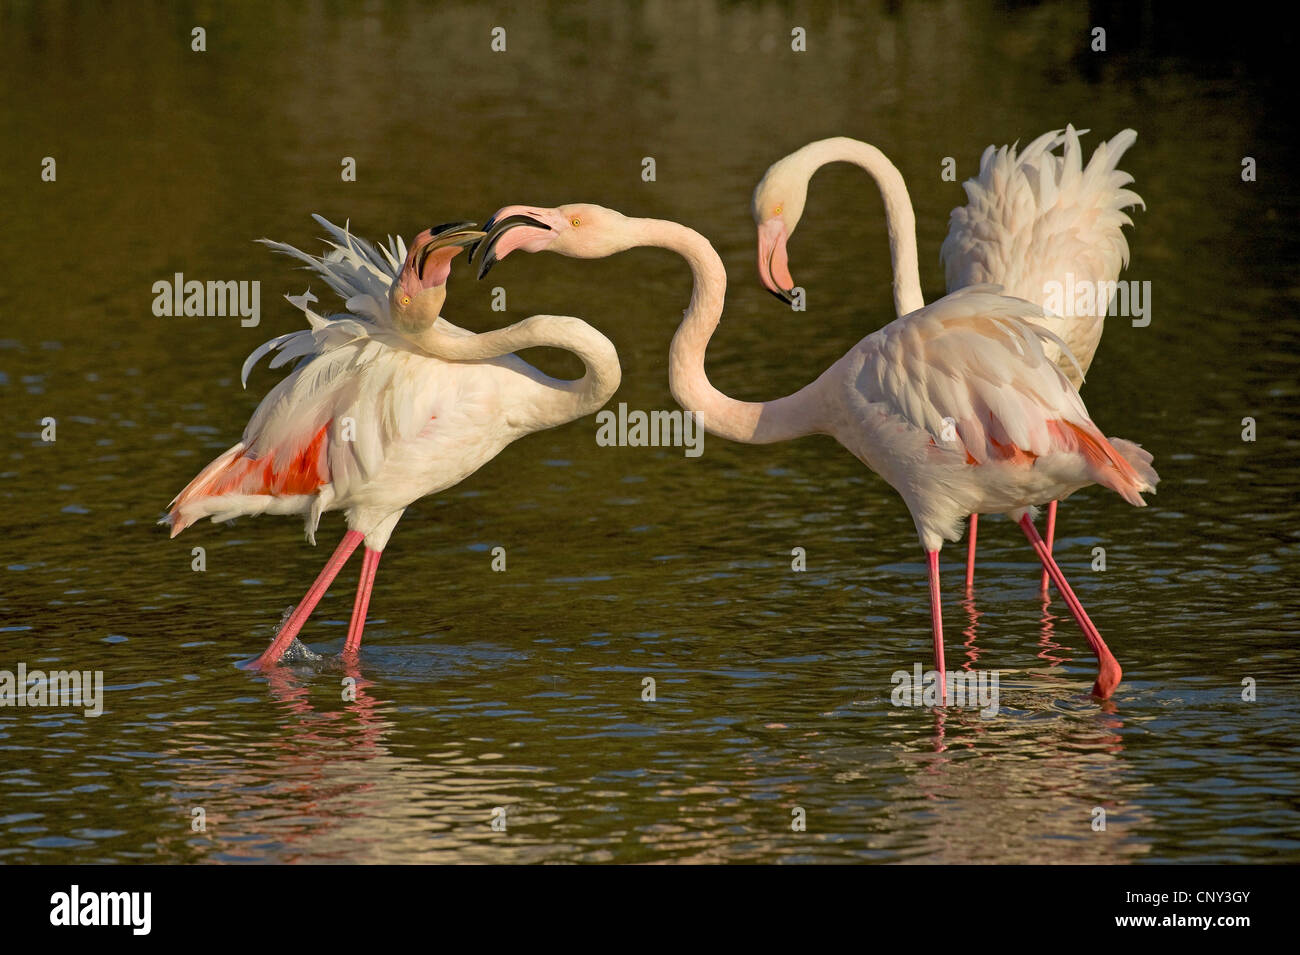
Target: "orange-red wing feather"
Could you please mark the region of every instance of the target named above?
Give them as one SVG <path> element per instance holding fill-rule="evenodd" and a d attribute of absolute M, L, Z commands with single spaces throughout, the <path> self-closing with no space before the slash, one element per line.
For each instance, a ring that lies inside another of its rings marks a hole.
<path fill-rule="evenodd" d="M 331 422 L 321 427 L 310 441 L 300 447 L 279 449 L 261 458 L 253 458 L 239 445 L 212 461 L 200 474 L 185 487 L 172 504 L 171 513 L 175 522 L 180 520 L 179 510 L 186 504 L 195 500 L 226 495 L 299 495 L 312 493 L 330 481 L 328 457 L 328 434 Z"/>

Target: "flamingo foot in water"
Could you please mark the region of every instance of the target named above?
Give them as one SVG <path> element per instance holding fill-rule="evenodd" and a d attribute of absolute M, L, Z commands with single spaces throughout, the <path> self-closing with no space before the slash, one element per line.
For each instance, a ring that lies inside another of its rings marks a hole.
<path fill-rule="evenodd" d="M 362 532 L 348 531 L 302 600 L 276 635 L 268 648 L 253 664 L 259 668 L 273 665 L 279 661 L 351 554 L 364 538 Z"/>
<path fill-rule="evenodd" d="M 1065 600 L 1071 612 L 1081 627 L 1098 661 L 1098 675 L 1092 694 L 1101 699 L 1108 699 L 1122 679 L 1122 670 L 1071 588 L 1062 571 L 1053 558 L 1047 545 L 1039 534 L 1027 513 L 1019 522 L 1048 574 Z"/>

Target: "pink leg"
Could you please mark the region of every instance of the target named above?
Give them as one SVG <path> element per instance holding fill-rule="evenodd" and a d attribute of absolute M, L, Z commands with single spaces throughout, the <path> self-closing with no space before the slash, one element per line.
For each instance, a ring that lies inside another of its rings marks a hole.
<path fill-rule="evenodd" d="M 343 653 L 345 657 L 352 656 L 358 652 L 361 641 L 374 580 L 382 551 L 365 548 L 361 573 Z"/>
<path fill-rule="evenodd" d="M 1098 675 L 1092 694 L 1102 699 L 1107 699 L 1121 680 L 1122 672 L 1118 663 L 1102 639 L 1100 633 L 1092 622 L 1052 556 L 1048 547 L 1035 528 L 1028 514 L 1021 519 L 1020 524 L 1054 583 L 1081 627 L 1098 661 Z"/>
<path fill-rule="evenodd" d="M 946 705 L 946 678 L 945 674 L 941 603 L 939 581 L 939 551 L 927 551 L 929 566 L 929 576 L 935 663 L 941 687 L 941 699 Z"/>
<path fill-rule="evenodd" d="M 1058 502 L 1053 500 L 1048 506 L 1047 523 L 1046 546 L 1048 553 L 1052 553 L 1054 544 L 1054 535 Z M 1048 591 L 1049 573 L 1045 568 L 1041 578 L 1041 590 L 1045 595 Z"/>
<path fill-rule="evenodd" d="M 971 514 L 968 526 L 968 547 L 966 571 L 966 590 L 969 594 L 973 589 L 973 581 L 976 547 L 978 520 L 979 514 Z"/>
<path fill-rule="evenodd" d="M 301 629 L 319 601 L 350 556 L 363 539 L 364 535 L 356 531 L 348 531 L 307 593 L 263 654 L 256 660 L 256 666 L 261 667 L 275 664 Z"/>

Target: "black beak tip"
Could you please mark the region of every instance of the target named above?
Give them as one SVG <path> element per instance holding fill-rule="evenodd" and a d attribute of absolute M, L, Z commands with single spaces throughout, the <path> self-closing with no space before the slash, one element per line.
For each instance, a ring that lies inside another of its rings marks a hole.
<path fill-rule="evenodd" d="M 462 230 L 474 228 L 476 224 L 468 221 L 459 221 L 440 224 L 430 227 L 428 230 L 432 239 L 446 232 L 454 230 Z"/>
<path fill-rule="evenodd" d="M 491 217 L 481 230 L 486 236 L 475 243 L 475 253 L 481 246 L 483 250 L 478 273 L 478 280 L 483 279 L 499 259 L 495 254 L 495 245 L 502 235 L 514 228 L 524 226 L 538 228 L 547 231 L 553 231 L 550 226 L 529 216 L 515 215 L 499 220 L 496 216 Z"/>
<path fill-rule="evenodd" d="M 792 305 L 794 300 L 790 294 L 784 290 L 779 291 L 772 289 L 768 289 L 769 293 L 787 305 Z"/>

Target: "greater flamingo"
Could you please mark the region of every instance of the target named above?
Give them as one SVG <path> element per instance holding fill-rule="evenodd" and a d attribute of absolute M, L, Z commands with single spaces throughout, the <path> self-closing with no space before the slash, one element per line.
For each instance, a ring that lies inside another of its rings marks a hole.
<path fill-rule="evenodd" d="M 407 251 L 400 237 L 377 248 L 316 216 L 333 237 L 330 252 L 320 259 L 279 242 L 261 241 L 303 261 L 346 301 L 349 314 L 322 317 L 310 309 L 311 293 L 288 299 L 303 311 L 312 327 L 277 337 L 257 348 L 243 365 L 243 381 L 261 356 L 279 350 L 272 367 L 301 358 L 294 370 L 265 396 L 246 427 L 241 441 L 210 463 L 175 499 L 166 518 L 173 536 L 204 516 L 216 522 L 258 513 L 303 513 L 311 542 L 323 512 L 343 509 L 349 529 L 310 589 L 256 663 L 263 667 L 279 660 L 351 553 L 364 540 L 364 560 L 344 649 L 345 659 L 357 655 L 379 558 L 395 526 L 410 503 L 463 481 L 519 437 L 568 422 L 598 410 L 615 392 L 622 376 L 616 351 L 609 340 L 577 317 L 536 315 L 505 328 L 475 335 L 440 318 L 452 257 L 484 236 L 465 222 L 420 232 Z M 585 375 L 574 381 L 552 379 L 511 352 L 537 346 L 570 349 L 585 363 Z"/>
<path fill-rule="evenodd" d="M 979 174 L 963 183 L 969 203 L 951 211 L 949 232 L 940 250 L 948 292 L 979 284 L 999 285 L 1004 293 L 1045 307 L 1050 286 L 1108 291 L 1104 297 L 1095 294 L 1080 311 L 1070 301 L 1064 315 L 1047 311 L 1037 322 L 1068 344 L 1074 360 L 1049 341 L 1043 347 L 1078 389 L 1097 349 L 1107 308 L 1121 269 L 1128 264 L 1129 251 L 1122 227 L 1133 223 L 1124 210 L 1144 202 L 1128 188 L 1134 177 L 1117 169 L 1119 160 L 1136 139 L 1136 132 L 1129 128 L 1097 146 L 1085 169 L 1077 131 L 1069 126 L 1040 135 L 1018 154 L 1015 146 L 987 147 L 982 155 Z M 786 245 L 802 217 L 810 179 L 821 166 L 840 160 L 860 166 L 874 178 L 884 202 L 892 260 L 895 309 L 899 317 L 923 306 L 912 203 L 900 172 L 876 147 L 850 138 L 839 137 L 812 142 L 770 166 L 755 190 L 752 206 L 758 229 L 758 268 L 763 285 L 788 302 L 795 285 L 789 271 Z M 973 512 L 969 518 L 966 587 L 972 588 L 978 517 Z M 1047 547 L 1053 549 L 1057 502 L 1048 504 Z M 1040 584 L 1046 592 L 1049 576 L 1044 570 Z M 1052 152 L 1063 144 L 1063 156 Z"/>
<path fill-rule="evenodd" d="M 1076 618 L 1099 662 L 1094 695 L 1108 698 L 1122 677 L 1117 663 L 1034 527 L 1031 508 L 1095 483 L 1111 488 L 1136 507 L 1158 480 L 1150 454 L 1127 440 L 1105 437 L 1090 419 L 1077 391 L 1044 351 L 1047 343 L 1069 353 L 1059 337 L 1031 322 L 1042 318 L 1042 310 L 1023 300 L 1000 295 L 994 286 L 970 286 L 899 318 L 862 340 L 811 384 L 791 395 L 768 402 L 739 402 L 711 385 L 704 368 L 705 350 L 722 314 L 727 277 L 720 258 L 703 235 L 672 221 L 628 217 L 597 205 L 575 204 L 550 209 L 522 206 L 503 207 L 485 227 L 479 276 L 514 250 L 550 251 L 578 258 L 598 258 L 649 245 L 674 251 L 686 258 L 695 279 L 692 298 L 670 347 L 670 388 L 681 406 L 697 414 L 708 432 L 741 443 L 771 443 L 815 433 L 829 434 L 896 489 L 909 509 L 928 560 L 934 657 L 941 684 L 946 692 L 938 559 L 943 540 L 959 541 L 962 521 L 970 513 L 1005 513 L 1018 522 Z"/>

